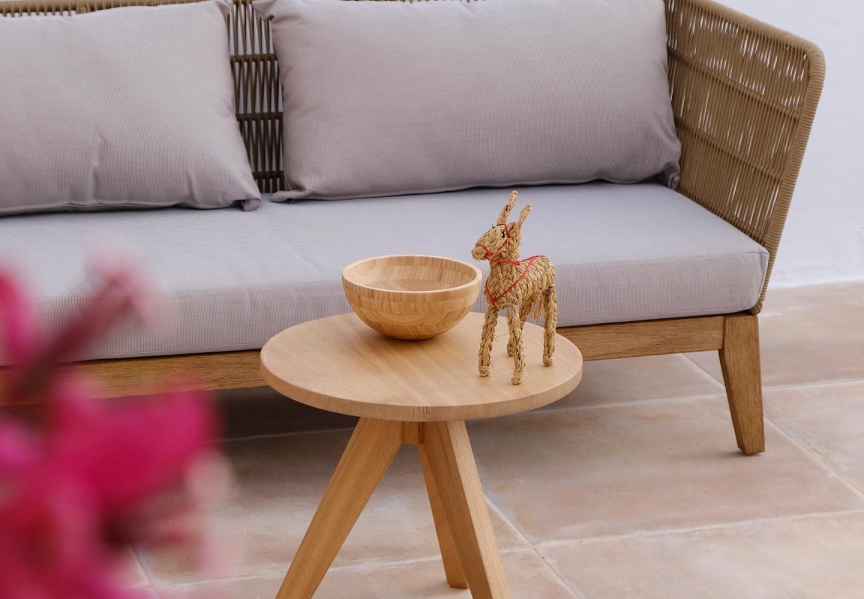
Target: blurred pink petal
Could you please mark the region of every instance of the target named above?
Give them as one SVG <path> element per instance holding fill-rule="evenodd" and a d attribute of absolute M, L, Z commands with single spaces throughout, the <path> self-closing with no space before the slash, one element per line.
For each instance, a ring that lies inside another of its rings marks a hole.
<path fill-rule="evenodd" d="M 160 541 L 160 530 L 171 528 L 183 535 L 169 539 L 195 543 L 202 556 L 207 554 L 201 509 L 206 493 L 202 487 L 224 482 L 227 476 L 216 469 L 202 470 L 199 465 L 207 460 L 218 433 L 214 409 L 203 392 L 178 391 L 147 398 L 111 403 L 94 400 L 92 383 L 57 367 L 60 362 L 72 360 L 132 313 L 139 317 L 147 310 L 138 274 L 117 264 L 101 268 L 102 281 L 79 314 L 50 339 L 42 336 L 22 294 L 10 276 L 0 276 L 0 323 L 9 355 L 20 365 L 8 389 L 11 399 L 37 396 L 46 402 L 46 429 L 39 435 L 12 420 L 0 419 L 0 599 L 131 599 L 137 595 L 115 579 L 117 558 L 130 530 L 147 541 Z"/>
<path fill-rule="evenodd" d="M 131 599 L 135 595 L 124 589 L 117 577 L 112 558 L 101 541 L 100 523 L 95 519 L 84 491 L 61 481 L 44 479 L 41 484 L 35 481 L 0 510 L 0 597 L 20 599 Z"/>
<path fill-rule="evenodd" d="M 92 401 L 78 395 L 69 387 L 57 401 L 49 440 L 48 459 L 54 468 L 68 472 L 76 472 L 96 493 L 102 509 L 109 513 L 120 513 L 134 508 L 138 503 L 169 486 L 180 484 L 187 470 L 199 455 L 210 448 L 217 435 L 216 417 L 204 393 L 190 391 L 167 393 L 157 397 L 125 401 L 115 405 Z"/>
<path fill-rule="evenodd" d="M 31 360 L 43 345 L 42 333 L 37 326 L 35 318 L 26 302 L 23 290 L 19 288 L 11 274 L 6 272 L 0 272 L 0 337 L 12 363 L 18 364 Z"/>
<path fill-rule="evenodd" d="M 21 368 L 10 390 L 11 399 L 18 400 L 40 394 L 50 387 L 57 372 L 56 365 L 74 360 L 82 350 L 93 345 L 114 327 L 131 316 L 142 317 L 147 311 L 144 305 L 141 277 L 132 269 L 122 269 L 115 264 L 101 268 L 99 286 L 83 305 L 83 309 L 52 337 L 49 342 L 31 343 L 29 353 L 23 355 L 19 363 Z M 10 320 L 14 321 L 23 317 L 20 306 Z M 29 334 L 25 329 L 16 335 L 24 339 Z M 19 293 L 17 303 L 23 306 Z"/>
<path fill-rule="evenodd" d="M 136 271 L 129 269 L 121 269 L 116 264 L 101 268 L 100 285 L 87 301 L 86 308 L 78 313 L 56 336 L 42 359 L 49 363 L 63 362 L 74 359 L 77 353 L 93 344 L 119 323 L 133 316 L 140 317 L 147 312 L 142 301 L 143 291 Z"/>
<path fill-rule="evenodd" d="M 188 565 L 206 576 L 218 577 L 221 571 L 236 558 L 238 548 L 236 539 L 230 541 L 216 534 L 216 527 L 210 525 L 211 506 L 227 497 L 230 488 L 231 474 L 225 458 L 214 451 L 199 457 L 187 473 L 185 484 L 179 492 L 164 496 L 159 501 L 150 503 L 130 531 L 133 541 L 145 547 L 159 547 L 163 550 L 171 546 L 183 547 L 183 553 L 176 558 L 188 561 Z"/>
<path fill-rule="evenodd" d="M 4 477 L 11 478 L 22 473 L 34 465 L 38 456 L 38 446 L 33 434 L 26 428 L 8 419 L 0 419 L 0 480 Z"/>
<path fill-rule="evenodd" d="M 31 476 L 23 486 L 17 487 L 10 498 L 0 509 L 0 596 L 21 599 L 68 599 L 90 597 L 112 597 L 104 592 L 111 586 L 102 579 L 110 575 L 104 566 L 104 550 L 101 546 L 98 526 L 88 491 L 65 477 L 40 476 Z"/>

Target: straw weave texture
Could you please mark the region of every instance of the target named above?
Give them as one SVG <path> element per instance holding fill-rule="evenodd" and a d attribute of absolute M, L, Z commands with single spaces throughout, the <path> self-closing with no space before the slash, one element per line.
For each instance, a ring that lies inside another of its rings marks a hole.
<path fill-rule="evenodd" d="M 734 225 L 769 251 L 769 265 L 760 300 L 751 312 L 760 312 L 823 83 L 825 72 L 824 56 L 815 45 L 708 0 L 666 0 L 670 80 L 677 132 L 682 142 L 682 172 L 678 191 Z"/>

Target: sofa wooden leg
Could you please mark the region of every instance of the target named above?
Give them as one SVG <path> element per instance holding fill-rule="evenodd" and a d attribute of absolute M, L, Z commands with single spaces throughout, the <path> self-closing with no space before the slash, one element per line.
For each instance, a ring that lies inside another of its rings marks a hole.
<path fill-rule="evenodd" d="M 735 315 L 725 317 L 723 349 L 718 350 L 730 409 L 738 446 L 744 454 L 751 455 L 765 451 L 760 354 L 759 349 L 758 320 L 755 315 Z"/>

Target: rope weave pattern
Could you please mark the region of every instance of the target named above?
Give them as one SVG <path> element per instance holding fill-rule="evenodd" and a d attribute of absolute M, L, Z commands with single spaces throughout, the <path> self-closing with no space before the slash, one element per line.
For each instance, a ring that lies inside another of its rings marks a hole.
<path fill-rule="evenodd" d="M 825 64 L 821 50 L 807 41 L 736 12 L 710 0 L 666 0 L 670 87 L 678 135 L 682 144 L 681 177 L 678 191 L 713 212 L 765 247 L 769 253 L 768 269 L 759 302 L 750 311 L 757 314 L 761 309 L 824 80 Z"/>
<path fill-rule="evenodd" d="M 491 362 L 491 353 L 499 310 L 506 310 L 508 321 L 509 339 L 506 353 L 514 359 L 513 385 L 518 385 L 524 381 L 525 361 L 522 334 L 525 322 L 531 313 L 536 318 L 545 316 L 543 363 L 547 366 L 552 364 L 554 352 L 558 310 L 555 286 L 555 270 L 550 260 L 544 256 L 532 256 L 523 260 L 519 260 L 519 248 L 521 244 L 521 228 L 531 209 L 530 205 L 524 206 L 518 221 L 508 223 L 507 220 L 515 205 L 519 192 L 513 191 L 494 226 L 479 239 L 472 253 L 476 259 L 484 259 L 490 261 L 490 274 L 485 284 L 484 293 L 489 303 L 482 332 L 479 354 L 479 371 L 481 376 L 488 376 Z"/>

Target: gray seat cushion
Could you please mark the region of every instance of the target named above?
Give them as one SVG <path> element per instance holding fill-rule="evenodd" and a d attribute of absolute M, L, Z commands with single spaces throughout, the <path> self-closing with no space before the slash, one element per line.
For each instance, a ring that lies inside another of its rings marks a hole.
<path fill-rule="evenodd" d="M 400 253 L 436 254 L 471 261 L 470 251 L 481 234 L 492 224 L 507 199 L 507 189 L 477 189 L 441 194 L 339 201 L 302 201 L 291 204 L 264 202 L 257 212 L 226 210 L 204 212 L 182 209 L 29 215 L 0 218 L 0 266 L 27 274 L 40 311 L 55 325 L 77 308 L 85 294 L 88 259 L 101 247 L 122 248 L 139 257 L 161 283 L 160 295 L 167 315 L 145 330 L 120 331 L 81 359 L 177 354 L 260 348 L 271 335 L 297 323 L 350 310 L 341 290 L 340 271 L 345 264 L 366 256 Z M 565 326 L 726 313 L 748 309 L 757 302 L 769 259 L 766 250 L 738 230 L 681 195 L 659 184 L 620 185 L 596 183 L 583 185 L 522 188 L 519 202 L 530 202 L 534 208 L 524 227 L 522 256 L 543 253 L 552 259 L 558 271 L 559 325 Z M 476 308 L 485 309 L 482 293 Z"/>

